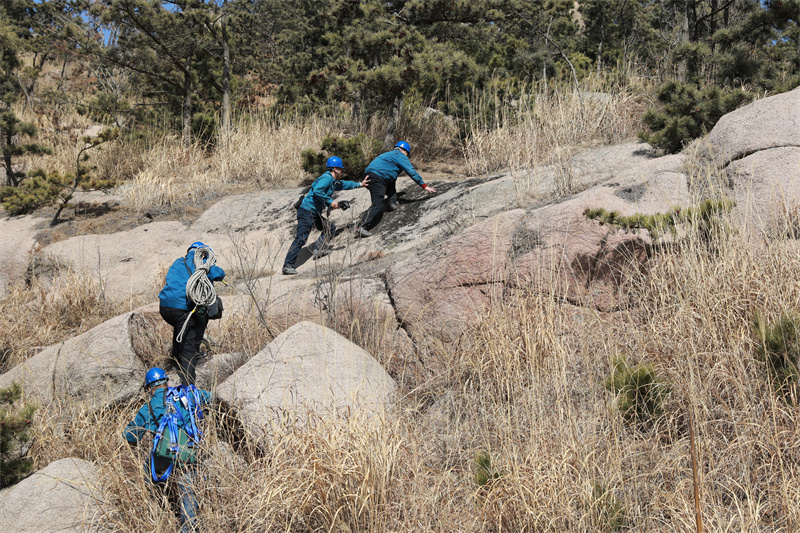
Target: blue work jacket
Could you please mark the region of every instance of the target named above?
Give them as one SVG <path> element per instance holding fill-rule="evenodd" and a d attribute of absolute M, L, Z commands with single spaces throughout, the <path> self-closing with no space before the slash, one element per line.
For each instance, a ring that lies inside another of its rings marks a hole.
<path fill-rule="evenodd" d="M 159 295 L 160 305 L 163 307 L 168 307 L 180 309 L 188 311 L 193 307 L 187 299 L 186 294 L 186 285 L 191 275 L 195 270 L 194 260 L 195 250 L 191 250 L 185 257 L 178 258 L 170 267 L 167 274 L 164 288 L 160 291 Z M 225 276 L 224 270 L 215 265 L 210 268 L 208 274 L 209 281 L 221 281 Z"/>
<path fill-rule="evenodd" d="M 332 195 L 334 191 L 354 189 L 361 187 L 360 183 L 351 181 L 341 180 L 335 180 L 331 172 L 327 171 L 316 179 L 311 186 L 310 190 L 303 199 L 300 206 L 301 209 L 305 209 L 317 215 L 321 215 L 323 210 L 332 204 Z"/>
<path fill-rule="evenodd" d="M 407 156 L 403 154 L 400 150 L 394 150 L 382 154 L 377 157 L 369 164 L 365 170 L 365 174 L 373 174 L 386 180 L 395 181 L 400 173 L 404 172 L 418 184 L 423 187 L 424 181 L 414 168 Z"/>

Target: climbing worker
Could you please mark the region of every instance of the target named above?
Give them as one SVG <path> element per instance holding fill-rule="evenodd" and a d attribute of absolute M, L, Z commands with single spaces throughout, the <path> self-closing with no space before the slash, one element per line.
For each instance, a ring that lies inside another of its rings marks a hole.
<path fill-rule="evenodd" d="M 178 366 L 181 382 L 186 385 L 195 383 L 196 371 L 196 359 L 198 348 L 203 339 L 209 316 L 208 308 L 215 300 L 205 301 L 209 298 L 216 298 L 213 282 L 223 280 L 225 273 L 220 267 L 215 266 L 216 259 L 211 248 L 198 241 L 191 244 L 186 255 L 175 260 L 167 272 L 165 287 L 159 292 L 160 316 L 173 327 L 172 346 L 172 358 Z"/>
<path fill-rule="evenodd" d="M 192 386 L 172 388 L 168 386 L 168 376 L 163 369 L 155 367 L 147 371 L 144 382 L 144 387 L 149 399 L 138 411 L 134 419 L 125 427 L 124 436 L 130 445 L 135 446 L 149 433 L 154 435 L 152 448 L 146 468 L 150 474 L 151 480 L 161 488 L 171 491 L 177 490 L 178 514 L 181 524 L 181 533 L 196 531 L 197 502 L 193 486 L 197 477 L 196 468 L 197 447 L 202 436 L 199 425 L 203 417 L 201 406 L 209 404 L 213 398 L 210 392 Z M 174 483 L 168 485 L 167 480 L 172 477 Z"/>
<path fill-rule="evenodd" d="M 311 231 L 312 226 L 316 227 L 321 233 L 314 245 L 312 253 L 315 260 L 330 254 L 330 249 L 325 246 L 327 242 L 335 236 L 336 228 L 332 221 L 322 217 L 322 210 L 327 207 L 331 209 L 346 209 L 350 206 L 348 201 L 333 201 L 332 197 L 333 191 L 346 190 L 368 186 L 370 182 L 367 176 L 360 183 L 341 179 L 344 170 L 342 161 L 339 157 L 333 156 L 327 159 L 326 164 L 327 171 L 317 178 L 313 183 L 297 209 L 297 231 L 296 236 L 290 246 L 284 261 L 282 271 L 283 275 L 296 275 L 295 263 L 300 251 L 307 241 Z"/>
<path fill-rule="evenodd" d="M 393 211 L 398 207 L 398 198 L 396 188 L 396 182 L 400 173 L 404 172 L 418 184 L 428 193 L 435 193 L 436 189 L 426 184 L 414 168 L 408 157 L 410 153 L 410 144 L 405 141 L 399 141 L 393 150 L 377 156 L 365 169 L 365 177 L 369 179 L 368 189 L 371 195 L 371 205 L 362 218 L 360 223 L 356 230 L 356 237 L 368 237 L 372 235 L 370 231 L 380 220 L 379 216 L 384 210 Z"/>

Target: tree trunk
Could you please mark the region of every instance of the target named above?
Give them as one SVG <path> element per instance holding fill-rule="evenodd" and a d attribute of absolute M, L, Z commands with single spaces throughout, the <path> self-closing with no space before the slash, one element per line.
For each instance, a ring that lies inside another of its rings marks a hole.
<path fill-rule="evenodd" d="M 221 21 L 221 28 L 223 55 L 223 64 L 222 85 L 223 89 L 222 100 L 222 128 L 224 132 L 228 132 L 230 128 L 231 124 L 230 91 L 230 51 L 227 33 L 227 15 L 223 14 Z M 225 9 L 226 1 L 223 5 L 223 9 Z"/>
<path fill-rule="evenodd" d="M 6 148 L 12 144 L 12 135 L 8 132 L 4 132 L 0 129 L 0 149 L 3 155 L 4 165 L 6 173 L 6 185 L 16 187 L 18 183 L 14 174 L 13 170 L 10 150 Z"/>
<path fill-rule="evenodd" d="M 402 101 L 402 96 L 398 95 L 394 99 L 389 109 L 387 125 L 386 126 L 384 141 L 384 146 L 387 150 L 392 148 L 395 143 L 395 133 L 402 109 L 403 99 Z"/>
<path fill-rule="evenodd" d="M 683 17 L 680 35 L 680 43 L 683 44 L 695 42 L 696 38 L 696 0 L 686 0 L 685 16 Z M 687 81 L 690 73 L 688 72 L 689 68 L 688 61 L 685 58 L 678 63 L 678 78 L 682 81 Z"/>
<path fill-rule="evenodd" d="M 362 91 L 358 91 L 353 94 L 351 113 L 351 121 L 354 123 L 359 123 L 361 119 L 362 103 Z"/>
<path fill-rule="evenodd" d="M 191 146 L 192 140 L 192 79 L 190 71 L 188 69 L 184 71 L 183 97 L 182 110 L 182 134 L 181 138 L 183 147 L 188 150 Z"/>
<path fill-rule="evenodd" d="M 697 38 L 697 29 L 696 25 L 697 17 L 696 6 L 697 0 L 687 0 L 686 7 L 686 14 L 688 38 L 688 42 L 696 42 Z"/>

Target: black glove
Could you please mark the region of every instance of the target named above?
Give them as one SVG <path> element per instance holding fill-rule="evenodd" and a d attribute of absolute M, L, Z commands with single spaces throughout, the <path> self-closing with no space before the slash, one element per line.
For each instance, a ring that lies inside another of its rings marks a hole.
<path fill-rule="evenodd" d="M 350 208 L 350 202 L 346 200 L 342 200 L 338 202 L 338 204 L 339 208 L 344 211 Z"/>

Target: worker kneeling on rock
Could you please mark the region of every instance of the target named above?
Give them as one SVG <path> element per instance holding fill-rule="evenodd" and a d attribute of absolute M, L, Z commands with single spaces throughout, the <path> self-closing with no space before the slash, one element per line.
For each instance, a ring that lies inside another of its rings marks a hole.
<path fill-rule="evenodd" d="M 366 187 L 369 183 L 369 178 L 365 177 L 360 183 L 341 179 L 344 170 L 342 160 L 338 157 L 333 156 L 328 158 L 326 163 L 327 171 L 316 179 L 308 192 L 302 200 L 297 210 L 297 232 L 285 258 L 282 270 L 283 275 L 294 275 L 298 273 L 295 268 L 295 264 L 300 251 L 307 241 L 311 231 L 312 227 L 316 227 L 321 233 L 314 245 L 312 252 L 315 259 L 329 255 L 330 251 L 325 245 L 335 234 L 336 228 L 332 221 L 321 216 L 324 208 L 336 209 L 349 207 L 349 203 L 333 201 L 332 197 L 333 191 L 346 190 L 362 187 Z"/>

